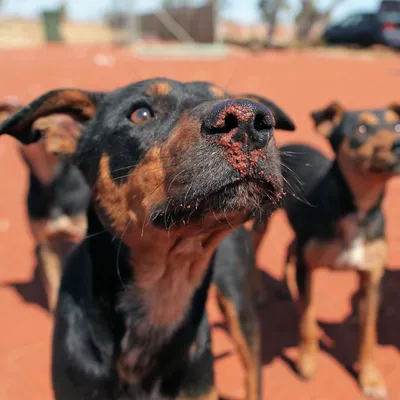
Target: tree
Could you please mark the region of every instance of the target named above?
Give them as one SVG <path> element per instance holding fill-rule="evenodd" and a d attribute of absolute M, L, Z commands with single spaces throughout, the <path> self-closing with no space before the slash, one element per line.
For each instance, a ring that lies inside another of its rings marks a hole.
<path fill-rule="evenodd" d="M 267 46 L 270 46 L 272 44 L 276 30 L 278 19 L 279 12 L 284 9 L 289 7 L 289 4 L 287 0 L 258 0 L 258 7 L 260 11 L 263 21 L 268 24 L 267 37 Z"/>
<path fill-rule="evenodd" d="M 308 42 L 310 34 L 312 30 L 317 23 L 321 24 L 324 28 L 328 24 L 331 18 L 332 14 L 337 7 L 347 0 L 332 0 L 331 3 L 325 11 L 321 11 L 317 8 L 315 0 L 301 0 L 301 8 L 299 12 L 296 17 L 296 37 L 299 42 L 303 44 Z"/>

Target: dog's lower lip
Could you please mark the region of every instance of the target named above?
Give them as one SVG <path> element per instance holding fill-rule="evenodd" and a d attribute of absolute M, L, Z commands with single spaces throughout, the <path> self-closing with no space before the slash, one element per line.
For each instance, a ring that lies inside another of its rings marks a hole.
<path fill-rule="evenodd" d="M 243 219 L 252 214 L 255 210 L 259 210 L 262 204 L 266 205 L 270 203 L 273 209 L 279 202 L 281 190 L 279 185 L 275 185 L 274 181 L 245 178 L 236 178 L 224 183 L 210 191 L 187 201 L 177 199 L 162 205 L 153 211 L 152 222 L 166 229 L 183 225 L 189 225 L 190 222 L 197 223 L 204 220 L 207 215 L 221 215 L 231 220 L 235 218 Z"/>
<path fill-rule="evenodd" d="M 238 178 L 238 179 L 222 186 L 218 189 L 210 194 L 210 195 L 214 195 L 224 191 L 228 189 L 233 188 L 240 186 L 247 185 L 252 185 L 261 186 L 270 185 L 269 182 L 260 180 L 252 179 L 242 179 Z"/>

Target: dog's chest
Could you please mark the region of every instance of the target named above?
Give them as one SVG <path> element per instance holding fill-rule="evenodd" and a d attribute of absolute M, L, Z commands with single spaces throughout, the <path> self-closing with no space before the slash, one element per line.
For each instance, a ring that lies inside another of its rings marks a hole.
<path fill-rule="evenodd" d="M 366 250 L 366 241 L 364 235 L 360 233 L 352 239 L 349 243 L 344 243 L 339 247 L 341 247 L 338 254 L 332 261 L 331 267 L 341 269 L 355 269 L 359 270 L 368 269 L 367 265 Z"/>
<path fill-rule="evenodd" d="M 381 238 L 371 240 L 367 236 L 365 227 L 359 222 L 359 218 L 354 214 L 350 214 L 339 220 L 336 224 L 336 235 L 330 240 L 314 238 L 308 241 L 305 250 L 305 254 L 307 263 L 314 267 L 323 266 L 335 269 L 351 269 L 361 271 L 370 270 L 382 265 L 386 262 L 386 242 Z"/>

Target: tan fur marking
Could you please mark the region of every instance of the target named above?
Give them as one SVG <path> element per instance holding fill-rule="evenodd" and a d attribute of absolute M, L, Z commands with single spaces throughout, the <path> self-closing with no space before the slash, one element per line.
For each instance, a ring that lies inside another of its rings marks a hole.
<path fill-rule="evenodd" d="M 127 198 L 128 188 L 127 184 L 122 184 L 119 186 L 112 180 L 109 165 L 109 155 L 103 154 L 100 160 L 98 178 L 95 187 L 95 196 L 102 209 L 106 214 L 109 219 L 110 226 L 117 234 L 122 235 L 123 232 L 128 221 L 129 213 Z"/>
<path fill-rule="evenodd" d="M 36 242 L 40 245 L 51 245 L 60 241 L 61 238 L 78 243 L 85 236 L 87 228 L 87 221 L 85 213 L 74 217 L 70 217 L 63 215 L 55 219 L 30 219 L 30 226 L 31 230 Z"/>
<path fill-rule="evenodd" d="M 260 359 L 260 344 L 259 331 L 258 326 L 255 330 L 256 337 L 253 337 L 254 347 L 250 347 L 248 342 L 245 337 L 240 325 L 239 316 L 236 308 L 229 298 L 227 298 L 217 289 L 218 300 L 220 303 L 228 325 L 228 329 L 240 355 L 242 362 L 245 367 L 246 379 L 246 400 L 257 400 L 260 387 L 259 377 Z M 253 323 L 257 323 L 256 319 Z"/>
<path fill-rule="evenodd" d="M 212 95 L 218 98 L 223 98 L 227 97 L 227 94 L 224 89 L 221 88 L 217 86 L 211 86 L 209 89 Z"/>
<path fill-rule="evenodd" d="M 369 393 L 376 398 L 381 398 L 385 397 L 387 391 L 381 374 L 375 364 L 375 351 L 377 343 L 377 328 L 379 301 L 379 286 L 384 270 L 387 258 L 387 246 L 385 240 L 381 239 L 370 243 L 367 248 L 368 256 L 375 267 L 369 271 L 360 273 L 361 296 L 360 303 L 360 333 L 359 354 L 358 358 L 359 364 L 359 382 L 361 387 L 365 393 Z"/>
<path fill-rule="evenodd" d="M 87 230 L 87 222 L 86 215 L 82 214 L 75 217 L 62 216 L 53 220 L 42 219 L 38 220 L 30 219 L 30 226 L 31 230 L 39 249 L 39 265 L 42 278 L 48 299 L 49 308 L 52 313 L 55 309 L 58 298 L 58 293 L 63 263 L 66 255 L 60 246 L 67 243 L 71 248 L 83 239 Z"/>
<path fill-rule="evenodd" d="M 6 119 L 12 115 L 10 114 L 12 114 L 21 109 L 23 106 L 17 99 L 11 98 L 13 99 L 7 99 L 7 98 L 0 102 L 0 122 L 4 121 Z"/>
<path fill-rule="evenodd" d="M 200 285 L 212 254 L 216 247 L 227 233 L 223 231 L 207 235 L 203 240 L 198 236 L 186 238 L 179 237 L 175 239 L 175 245 L 171 247 L 171 239 L 169 244 L 155 248 L 145 254 L 138 252 L 140 257 L 131 259 L 131 264 L 135 271 L 135 283 L 147 307 L 148 313 L 148 322 L 156 326 L 167 326 L 172 323 L 179 322 L 184 315 L 187 306 L 196 288 Z M 165 235 L 159 235 L 161 240 L 168 240 Z M 155 245 L 148 243 L 148 247 Z"/>
<path fill-rule="evenodd" d="M 306 270 L 305 292 L 300 295 L 300 316 L 299 331 L 300 341 L 299 358 L 297 362 L 298 369 L 300 373 L 304 378 L 309 379 L 314 375 L 316 368 L 316 360 L 319 347 L 318 342 L 318 336 L 319 330 L 316 322 L 315 311 L 315 307 L 313 301 L 313 268 L 307 265 Z"/>
<path fill-rule="evenodd" d="M 146 91 L 146 93 L 150 95 L 159 97 L 168 95 L 172 90 L 172 88 L 168 82 L 156 82 L 149 86 L 149 87 Z"/>
<path fill-rule="evenodd" d="M 43 103 L 38 112 L 39 115 L 35 115 L 34 119 L 40 118 L 38 117 L 49 111 L 57 109 L 69 107 L 73 109 L 78 110 L 86 117 L 89 118 L 93 117 L 96 111 L 96 107 L 87 95 L 79 90 L 64 90 L 52 96 L 47 100 Z"/>
<path fill-rule="evenodd" d="M 181 157 L 187 155 L 188 151 L 193 148 L 195 144 L 199 137 L 201 128 L 201 121 L 196 118 L 192 118 L 185 112 L 181 117 L 178 124 L 176 124 L 176 127 L 173 131 L 171 137 L 168 141 L 163 147 L 164 149 L 165 156 L 170 157 L 170 161 L 175 158 Z"/>
<path fill-rule="evenodd" d="M 294 299 L 298 299 L 299 297 L 296 278 L 296 265 L 297 261 L 295 249 L 296 243 L 294 239 L 289 245 L 287 251 L 285 267 L 285 273 L 284 278 L 286 286 L 288 289 L 293 300 Z"/>
<path fill-rule="evenodd" d="M 363 112 L 365 113 L 361 113 L 358 117 L 358 119 L 360 123 L 364 123 L 370 125 L 377 125 L 379 122 L 379 118 L 375 115 L 371 113 L 367 112 Z"/>
<path fill-rule="evenodd" d="M 52 247 L 46 246 L 41 246 L 38 250 L 38 254 L 39 262 L 41 279 L 43 283 L 47 298 L 48 307 L 50 312 L 54 313 L 57 304 L 59 287 L 62 273 L 62 260 L 59 254 Z"/>
<path fill-rule="evenodd" d="M 78 139 L 81 134 L 80 125 L 72 117 L 66 114 L 53 114 L 48 116 L 37 119 L 34 123 L 32 127 L 33 130 L 39 130 L 45 132 L 43 140 L 46 151 L 50 153 L 73 154 L 76 150 Z"/>
<path fill-rule="evenodd" d="M 195 397 L 182 395 L 183 396 L 179 396 L 177 400 L 218 400 L 218 394 L 215 388 L 214 387 L 210 389 L 208 393 Z"/>
<path fill-rule="evenodd" d="M 127 226 L 128 220 L 130 225 L 148 223 L 152 206 L 167 198 L 164 187 L 165 175 L 160 149 L 156 147 L 151 149 L 139 165 L 133 171 L 129 177 L 128 181 L 119 185 L 111 178 L 111 173 L 109 165 L 109 157 L 106 153 L 101 156 L 99 168 L 99 173 L 95 188 L 96 198 L 102 210 L 110 220 L 111 226 L 118 235 L 122 236 Z"/>
<path fill-rule="evenodd" d="M 260 102 L 260 99 L 253 95 L 248 93 L 246 94 L 235 94 L 232 96 L 230 97 L 237 99 L 245 99 L 254 101 L 258 103 Z"/>
<path fill-rule="evenodd" d="M 384 116 L 386 122 L 390 124 L 400 123 L 400 115 L 396 112 L 394 110 L 388 109 L 390 110 L 385 111 Z"/>
<path fill-rule="evenodd" d="M 6 111 L 0 111 L 0 122 L 4 121 L 6 119 L 10 116 L 10 112 Z"/>

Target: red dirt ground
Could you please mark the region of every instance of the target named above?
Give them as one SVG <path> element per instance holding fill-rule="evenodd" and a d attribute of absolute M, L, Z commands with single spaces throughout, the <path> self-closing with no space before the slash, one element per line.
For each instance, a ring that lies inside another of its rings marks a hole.
<path fill-rule="evenodd" d="M 277 133 L 278 142 L 305 141 L 328 151 L 326 143 L 313 132 L 309 116 L 309 111 L 337 98 L 348 107 L 382 106 L 399 99 L 400 65 L 398 59 L 357 58 L 346 56 L 327 57 L 320 54 L 298 53 L 268 53 L 255 56 L 236 54 L 224 60 L 184 61 L 139 60 L 126 50 L 114 51 L 115 67 L 97 66 L 92 60 L 97 52 L 111 54 L 111 49 L 95 47 L 50 47 L 40 49 L 18 50 L 1 50 L 1 73 L 0 98 L 7 95 L 17 95 L 26 102 L 49 89 L 68 86 L 84 87 L 90 89 L 110 89 L 137 80 L 161 75 L 182 80 L 211 80 L 235 92 L 258 92 L 276 101 L 294 118 L 299 128 L 296 133 Z M 318 315 L 321 326 L 335 344 L 319 353 L 319 367 L 315 380 L 306 384 L 296 375 L 291 366 L 296 353 L 296 313 L 294 305 L 278 296 L 285 247 L 292 235 L 281 214 L 276 214 L 269 235 L 265 240 L 259 259 L 264 271 L 265 289 L 269 298 L 261 312 L 263 344 L 263 399 L 354 400 L 361 398 L 356 383 L 348 368 L 354 361 L 356 345 L 356 320 L 354 316 L 356 277 L 350 273 L 317 272 Z M 27 227 L 24 197 L 27 181 L 26 169 L 17 158 L 13 140 L 2 137 L 0 149 L 0 181 L 2 185 L 0 197 L 0 400 L 45 400 L 51 398 L 49 370 L 51 320 L 43 307 L 43 294 L 35 272 L 32 241 Z M 390 246 L 389 266 L 384 282 L 384 294 L 379 326 L 379 348 L 377 359 L 389 387 L 390 399 L 400 399 L 400 321 L 397 315 L 400 311 L 400 222 L 400 178 L 389 185 L 385 207 L 389 217 L 387 229 Z M 227 334 L 218 324 L 214 329 L 214 350 L 216 357 L 216 379 L 221 395 L 227 398 L 237 398 L 243 396 L 242 371 Z M 211 298 L 209 306 L 213 323 L 221 320 Z"/>

